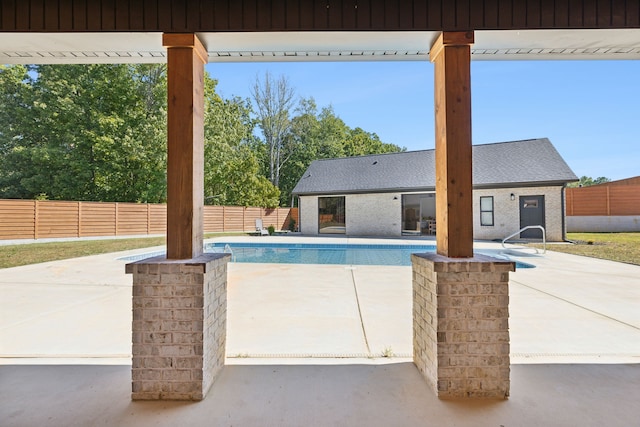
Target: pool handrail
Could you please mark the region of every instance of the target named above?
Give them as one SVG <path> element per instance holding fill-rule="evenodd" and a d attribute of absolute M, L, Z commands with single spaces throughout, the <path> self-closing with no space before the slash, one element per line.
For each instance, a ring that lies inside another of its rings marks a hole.
<path fill-rule="evenodd" d="M 531 226 L 526 226 L 517 231 L 518 232 L 513 233 L 502 240 L 502 247 L 506 249 L 505 242 L 511 238 L 515 236 L 528 229 L 538 229 L 542 230 L 543 246 L 543 254 L 546 254 L 546 232 L 544 227 L 540 225 L 529 225 Z M 538 249 L 534 248 L 536 251 L 536 253 L 539 253 Z"/>

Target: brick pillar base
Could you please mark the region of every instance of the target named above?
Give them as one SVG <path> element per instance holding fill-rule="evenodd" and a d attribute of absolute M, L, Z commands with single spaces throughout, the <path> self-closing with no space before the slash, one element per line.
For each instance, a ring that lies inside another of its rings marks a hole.
<path fill-rule="evenodd" d="M 444 398 L 470 397 L 475 398 L 505 398 L 509 396 L 510 380 L 509 334 L 508 325 L 508 289 L 509 271 L 515 271 L 515 263 L 477 254 L 472 258 L 449 258 L 435 254 L 414 254 L 412 258 L 413 272 L 413 343 L 414 363 L 439 397 Z"/>
<path fill-rule="evenodd" d="M 228 254 L 205 254 L 190 260 L 168 260 L 163 257 L 151 258 L 126 265 L 126 272 L 133 275 L 133 321 L 132 400 L 202 400 L 224 364 L 226 335 L 226 291 Z"/>

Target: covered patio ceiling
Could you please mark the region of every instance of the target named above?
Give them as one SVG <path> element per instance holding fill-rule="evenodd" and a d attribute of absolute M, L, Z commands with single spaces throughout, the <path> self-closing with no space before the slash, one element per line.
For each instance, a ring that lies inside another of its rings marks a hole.
<path fill-rule="evenodd" d="M 333 32 L 243 32 L 197 33 L 207 49 L 209 62 L 313 61 L 330 61 L 429 60 L 429 50 L 439 33 L 430 31 L 400 32 L 337 31 Z M 603 29 L 599 30 L 510 30 L 476 31 L 472 52 L 472 60 L 593 60 L 640 59 L 640 29 Z M 166 51 L 162 45 L 162 33 L 32 33 L 0 33 L 0 63 L 8 64 L 119 63 L 166 63 Z"/>

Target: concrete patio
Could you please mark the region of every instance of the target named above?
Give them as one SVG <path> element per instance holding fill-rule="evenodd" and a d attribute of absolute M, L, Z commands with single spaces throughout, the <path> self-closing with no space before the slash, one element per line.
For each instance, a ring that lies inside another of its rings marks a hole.
<path fill-rule="evenodd" d="M 511 396 L 507 401 L 461 401 L 437 399 L 412 363 L 411 267 L 230 264 L 228 290 L 227 365 L 204 401 L 197 403 L 161 402 L 131 402 L 130 366 L 131 336 L 131 277 L 124 274 L 124 264 L 119 253 L 0 270 L 0 426 L 54 425 L 284 425 L 531 426 L 598 425 L 620 426 L 636 425 L 640 416 L 640 276 L 640 267 L 556 253 L 518 258 L 537 267 L 515 271 L 510 280 Z M 475 247 L 498 247 L 491 243 L 477 243 Z M 323 239 L 328 242 L 343 242 L 348 239 Z M 271 237 L 275 242 L 292 237 Z M 416 243 L 384 239 L 393 243 Z"/>

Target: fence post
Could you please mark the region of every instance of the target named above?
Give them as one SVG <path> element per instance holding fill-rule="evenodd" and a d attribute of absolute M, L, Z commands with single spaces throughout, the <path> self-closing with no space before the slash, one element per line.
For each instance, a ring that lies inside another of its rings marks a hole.
<path fill-rule="evenodd" d="M 77 216 L 77 236 L 78 238 L 81 237 L 82 233 L 81 234 L 82 214 L 81 212 L 82 208 L 82 202 L 78 201 L 77 204 L 78 213 Z"/>
<path fill-rule="evenodd" d="M 38 238 L 38 226 L 39 214 L 38 209 L 39 201 L 35 199 L 34 204 L 34 214 L 33 218 L 34 222 L 34 227 L 33 238 L 36 239 Z"/>
<path fill-rule="evenodd" d="M 607 216 L 611 216 L 610 201 L 610 187 L 608 186 L 606 186 L 606 202 L 607 212 Z"/>
<path fill-rule="evenodd" d="M 115 215 L 115 225 L 114 229 L 115 235 L 116 237 L 118 234 L 118 224 L 119 220 L 118 203 L 116 202 L 114 203 Z"/>
<path fill-rule="evenodd" d="M 151 216 L 151 212 L 150 204 L 148 203 L 146 203 L 147 211 L 147 235 L 150 235 L 150 228 Z"/>

